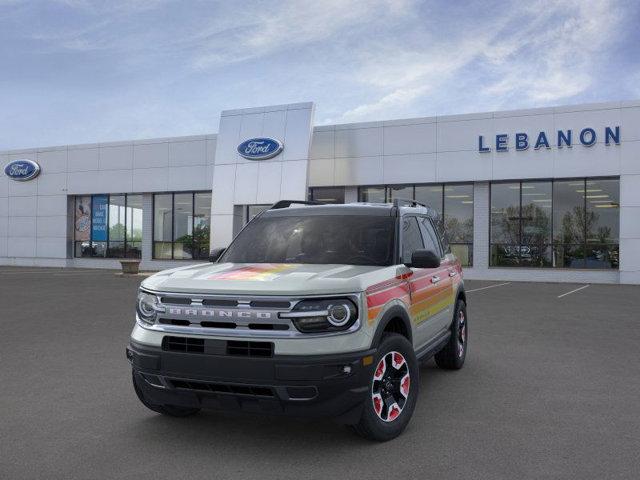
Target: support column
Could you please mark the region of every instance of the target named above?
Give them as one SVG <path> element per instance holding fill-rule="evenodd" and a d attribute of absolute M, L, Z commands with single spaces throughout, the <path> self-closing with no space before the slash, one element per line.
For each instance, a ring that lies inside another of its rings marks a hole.
<path fill-rule="evenodd" d="M 476 182 L 474 185 L 474 217 L 473 260 L 473 268 L 475 276 L 480 272 L 487 270 L 489 266 L 489 231 L 490 211 L 489 182 Z"/>
<path fill-rule="evenodd" d="M 640 174 L 633 175 L 621 175 L 620 180 L 620 247 L 619 256 L 620 262 L 619 267 L 620 283 L 633 284 L 640 284 L 640 193 L 637 186 L 640 185 Z"/>
<path fill-rule="evenodd" d="M 143 195 L 143 233 L 142 238 L 141 259 L 144 263 L 152 260 L 153 252 L 153 194 L 147 193 Z"/>

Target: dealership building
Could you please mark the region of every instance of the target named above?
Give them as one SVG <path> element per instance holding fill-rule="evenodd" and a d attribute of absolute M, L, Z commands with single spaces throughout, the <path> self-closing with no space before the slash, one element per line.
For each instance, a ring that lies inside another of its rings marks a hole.
<path fill-rule="evenodd" d="M 559 281 L 640 284 L 640 100 L 608 103 L 318 126 L 314 125 L 314 103 L 304 103 L 223 111 L 217 134 L 37 148 L 0 152 L 0 265 L 119 268 L 119 258 L 141 258 L 141 269 L 155 270 L 205 261 L 211 247 L 226 246 L 248 220 L 279 199 L 312 200 L 323 202 L 391 202 L 394 198 L 414 199 L 437 210 L 452 250 L 464 263 L 466 279 Z"/>

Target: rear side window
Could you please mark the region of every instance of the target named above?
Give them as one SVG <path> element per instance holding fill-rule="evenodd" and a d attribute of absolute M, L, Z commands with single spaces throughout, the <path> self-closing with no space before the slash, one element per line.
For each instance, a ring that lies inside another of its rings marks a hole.
<path fill-rule="evenodd" d="M 411 263 L 412 254 L 415 250 L 424 248 L 423 240 L 420 231 L 416 217 L 406 217 L 403 219 L 402 242 L 402 263 Z"/>
<path fill-rule="evenodd" d="M 443 257 L 443 253 L 441 249 L 440 244 L 438 240 L 437 235 L 430 220 L 425 217 L 420 217 L 420 225 L 424 240 L 425 245 L 425 249 L 430 250 L 440 257 Z"/>

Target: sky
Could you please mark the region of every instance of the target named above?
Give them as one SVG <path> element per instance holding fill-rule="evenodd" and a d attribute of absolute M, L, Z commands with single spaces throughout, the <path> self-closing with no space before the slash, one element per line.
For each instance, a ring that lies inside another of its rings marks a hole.
<path fill-rule="evenodd" d="M 44 146 L 217 133 L 220 111 L 227 109 L 308 101 L 316 102 L 315 124 L 330 124 L 634 99 L 640 99 L 640 1 L 575 0 L 555 1 L 355 0 L 198 1 L 182 0 L 60 0 L 34 1 L 0 0 L 0 150 Z"/>

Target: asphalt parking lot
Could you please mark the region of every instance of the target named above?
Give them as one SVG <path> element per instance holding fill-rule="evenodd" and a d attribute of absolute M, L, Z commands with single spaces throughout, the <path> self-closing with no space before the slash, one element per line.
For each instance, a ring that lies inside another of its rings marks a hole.
<path fill-rule="evenodd" d="M 465 368 L 458 372 L 443 372 L 430 361 L 421 368 L 421 395 L 412 421 L 404 435 L 387 444 L 373 444 L 330 422 L 205 412 L 185 420 L 163 417 L 145 409 L 135 396 L 124 352 L 131 326 L 136 289 L 143 277 L 120 277 L 109 271 L 69 270 L 0 267 L 0 478 L 94 479 L 117 478 L 155 479 L 170 478 L 319 478 L 610 479 L 631 479 L 640 477 L 640 286 L 591 285 L 564 296 L 584 285 L 487 282 L 467 281 L 470 325 L 470 348 Z"/>

